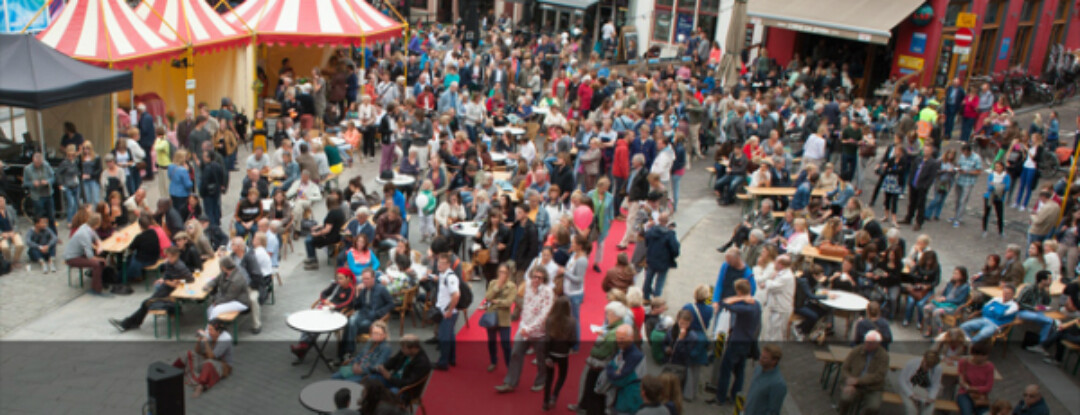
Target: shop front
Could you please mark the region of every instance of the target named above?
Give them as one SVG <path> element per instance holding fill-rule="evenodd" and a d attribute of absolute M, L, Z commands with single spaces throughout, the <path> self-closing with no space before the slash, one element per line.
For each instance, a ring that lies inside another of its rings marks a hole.
<path fill-rule="evenodd" d="M 747 45 L 751 50 L 746 59 L 752 59 L 763 54 L 775 60 L 782 67 L 788 67 L 792 60 L 800 59 L 799 68 L 811 61 L 835 63 L 837 68 L 846 70 L 852 82 L 854 96 L 870 97 L 875 87 L 888 78 L 893 59 L 891 51 L 896 43 L 895 28 L 923 4 L 923 0 L 820 0 L 812 2 L 794 2 L 786 0 L 753 0 L 748 3 L 747 17 L 754 30 L 763 33 L 761 40 Z"/>
<path fill-rule="evenodd" d="M 1062 45 L 1067 51 L 1080 47 L 1080 36 L 1077 0 L 931 0 L 926 3 L 932 10 L 932 18 L 923 20 L 907 19 L 896 28 L 897 38 L 891 75 L 898 77 L 914 73 L 913 80 L 921 86 L 932 87 L 940 91 L 955 77 L 966 83 L 973 76 L 992 75 L 1013 69 L 1033 75 L 1042 75 L 1053 45 Z M 918 61 L 920 65 L 902 65 Z"/>

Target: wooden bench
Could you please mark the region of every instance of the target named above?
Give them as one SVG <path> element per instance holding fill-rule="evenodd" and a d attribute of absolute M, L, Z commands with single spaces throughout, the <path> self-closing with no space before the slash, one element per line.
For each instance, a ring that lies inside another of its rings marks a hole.
<path fill-rule="evenodd" d="M 709 166 L 704 168 L 704 170 L 710 174 L 709 179 L 707 183 L 707 187 L 711 189 L 712 189 L 715 183 L 716 179 L 716 170 L 713 166 Z"/>
<path fill-rule="evenodd" d="M 819 378 L 819 382 L 823 390 L 829 389 L 830 378 L 833 379 L 833 389 L 835 389 L 835 384 L 838 382 L 842 360 L 836 358 L 830 351 L 816 350 L 813 353 L 816 360 L 823 362 L 824 366 L 821 374 Z"/>
<path fill-rule="evenodd" d="M 173 327 L 172 320 L 168 313 L 168 311 L 163 309 L 152 309 L 147 313 L 152 316 L 153 316 L 154 334 L 155 339 L 159 338 L 158 323 L 159 317 L 165 319 L 167 327 L 167 333 L 166 337 L 167 339 L 172 337 Z M 176 328 L 178 340 L 179 340 L 179 327 Z"/>
<path fill-rule="evenodd" d="M 749 214 L 753 209 L 754 198 L 747 193 L 736 193 L 736 200 L 740 203 L 743 215 Z"/>
<path fill-rule="evenodd" d="M 1071 373 L 1074 377 L 1077 373 L 1079 367 L 1080 369 L 1080 345 L 1063 339 L 1060 346 L 1066 349 L 1065 353 L 1061 362 L 1063 369 L 1067 369 L 1067 363 L 1070 357 L 1075 354 L 1077 355 L 1077 360 L 1074 364 Z"/>
<path fill-rule="evenodd" d="M 233 343 L 234 345 L 238 344 L 239 332 L 239 325 L 242 319 L 240 318 L 241 312 L 235 311 L 218 314 L 217 319 L 225 323 L 232 323 L 233 327 L 232 334 Z"/>
<path fill-rule="evenodd" d="M 934 409 L 940 412 L 959 413 L 959 408 L 955 401 L 943 399 L 936 399 L 934 405 Z M 903 405 L 903 399 L 900 395 L 893 392 L 882 392 L 882 402 L 888 404 L 899 405 Z"/>
<path fill-rule="evenodd" d="M 143 276 L 144 288 L 148 291 L 150 291 L 150 282 L 154 279 L 159 278 L 163 275 L 161 267 L 165 264 L 166 260 L 163 258 L 154 263 L 143 268 Z M 151 278 L 151 274 L 156 274 L 156 277 Z"/>
<path fill-rule="evenodd" d="M 72 277 L 72 270 L 75 269 L 79 279 L 79 288 L 82 289 L 84 288 L 84 277 L 83 269 L 89 270 L 89 267 L 78 267 L 68 266 L 67 272 L 68 280 L 68 286 L 73 288 Z"/>

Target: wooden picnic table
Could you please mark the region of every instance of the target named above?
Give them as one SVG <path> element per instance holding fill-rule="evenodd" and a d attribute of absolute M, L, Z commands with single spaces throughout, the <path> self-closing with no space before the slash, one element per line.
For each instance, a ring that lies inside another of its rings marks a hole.
<path fill-rule="evenodd" d="M 510 182 L 512 175 L 512 173 L 505 171 L 493 171 L 490 173 L 495 181 L 505 181 Z"/>
<path fill-rule="evenodd" d="M 286 177 L 283 166 L 275 166 L 266 171 L 263 172 L 263 175 L 271 179 L 283 179 Z"/>
<path fill-rule="evenodd" d="M 901 370 L 910 360 L 917 359 L 921 359 L 922 355 L 917 355 L 894 352 L 889 352 L 890 359 L 889 364 L 890 370 Z M 851 347 L 831 345 L 827 348 L 836 360 L 843 362 L 852 349 Z M 958 365 L 954 364 L 948 364 L 942 361 L 942 372 L 943 376 L 949 376 L 954 377 L 958 376 Z M 995 380 L 1003 380 L 1002 375 L 995 368 Z"/>
<path fill-rule="evenodd" d="M 113 253 L 123 253 L 129 247 L 133 240 L 142 230 L 140 226 L 136 223 L 132 223 L 117 231 L 101 242 L 101 249 L 106 252 Z"/>
<path fill-rule="evenodd" d="M 826 261 L 839 263 L 843 263 L 843 257 L 822 255 L 817 247 L 812 246 L 808 245 L 802 250 L 801 255 L 807 258 L 814 259 L 820 259 Z"/>
<path fill-rule="evenodd" d="M 220 274 L 220 269 L 217 256 L 216 256 L 205 261 L 201 270 L 197 270 L 194 275 L 195 281 L 191 283 L 187 283 L 177 287 L 173 291 L 170 295 L 170 297 L 177 300 L 198 301 L 205 300 L 209 293 L 203 289 Z"/>
<path fill-rule="evenodd" d="M 796 193 L 797 189 L 796 187 L 747 187 L 746 189 L 748 194 L 755 198 L 768 197 L 788 197 L 792 196 Z M 814 189 L 810 195 L 814 197 L 825 197 L 827 193 L 824 189 Z"/>

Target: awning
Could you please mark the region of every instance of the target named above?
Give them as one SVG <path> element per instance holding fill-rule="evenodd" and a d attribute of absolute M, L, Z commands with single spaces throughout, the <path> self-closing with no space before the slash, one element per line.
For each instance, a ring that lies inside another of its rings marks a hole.
<path fill-rule="evenodd" d="M 890 31 L 919 7 L 926 0 L 827 0 L 805 1 L 777 0 L 753 0 L 748 3 L 748 15 L 751 23 L 759 24 L 791 30 L 822 35 L 882 44 L 886 44 L 891 36 Z"/>
<path fill-rule="evenodd" d="M 597 3 L 599 0 L 537 0 L 542 4 L 558 7 L 583 10 Z"/>

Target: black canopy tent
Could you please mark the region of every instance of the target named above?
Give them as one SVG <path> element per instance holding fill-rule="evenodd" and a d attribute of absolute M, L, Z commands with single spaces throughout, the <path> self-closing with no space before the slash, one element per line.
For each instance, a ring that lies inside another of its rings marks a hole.
<path fill-rule="evenodd" d="M 73 59 L 46 45 L 30 34 L 0 34 L 0 105 L 40 110 L 87 98 L 132 88 L 132 72 L 101 68 Z M 43 134 L 44 130 L 41 125 L 41 112 L 37 113 L 38 130 Z M 44 151 L 44 136 L 39 138 Z"/>

